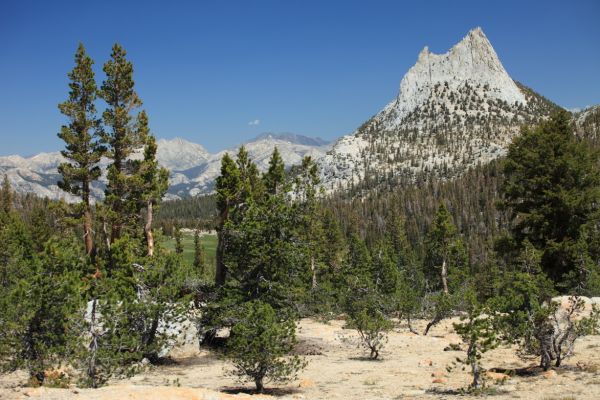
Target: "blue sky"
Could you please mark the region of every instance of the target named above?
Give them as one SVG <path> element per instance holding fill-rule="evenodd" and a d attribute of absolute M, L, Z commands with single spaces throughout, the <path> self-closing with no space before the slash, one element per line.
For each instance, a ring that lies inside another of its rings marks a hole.
<path fill-rule="evenodd" d="M 108 57 L 113 42 L 122 43 L 134 64 L 137 89 L 149 114 L 152 130 L 158 138 L 182 137 L 200 143 L 212 151 L 235 145 L 266 131 L 285 131 L 331 139 L 349 133 L 396 96 L 401 78 L 414 63 L 421 48 L 428 44 L 432 52 L 445 52 L 473 27 L 481 25 L 511 76 L 563 106 L 571 108 L 600 103 L 600 1 L 441 1 L 415 2 L 387 1 L 250 1 L 81 1 L 0 1 L 0 155 L 33 153 L 60 149 L 62 145 L 56 134 L 64 121 L 56 106 L 68 96 L 66 73 L 72 68 L 74 51 L 81 40 L 96 63 L 98 82 L 102 80 L 101 67 Z"/>

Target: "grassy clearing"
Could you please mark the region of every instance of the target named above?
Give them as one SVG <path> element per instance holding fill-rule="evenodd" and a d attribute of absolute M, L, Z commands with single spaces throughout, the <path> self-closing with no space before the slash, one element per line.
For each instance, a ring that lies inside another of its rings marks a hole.
<path fill-rule="evenodd" d="M 204 252 L 206 271 L 206 278 L 214 277 L 214 273 L 216 266 L 216 259 L 217 235 L 203 235 L 200 239 Z M 183 255 L 184 261 L 190 264 L 193 264 L 194 258 L 194 236 L 190 233 L 182 233 Z M 172 238 L 166 238 L 164 242 L 164 247 L 173 252 L 175 248 L 175 240 Z"/>

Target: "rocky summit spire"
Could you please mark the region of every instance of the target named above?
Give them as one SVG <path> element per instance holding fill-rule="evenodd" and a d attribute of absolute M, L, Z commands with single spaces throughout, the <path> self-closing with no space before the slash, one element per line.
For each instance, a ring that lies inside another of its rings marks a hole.
<path fill-rule="evenodd" d="M 389 184 L 393 179 L 409 179 L 425 176 L 435 176 L 447 179 L 458 176 L 471 167 L 485 163 L 502 155 L 510 142 L 519 133 L 521 124 L 533 123 L 547 116 L 553 105 L 531 91 L 522 90 L 509 76 L 481 28 L 475 28 L 444 54 L 435 54 L 426 46 L 419 54 L 416 62 L 401 80 L 398 96 L 376 115 L 364 123 L 352 134 L 339 139 L 322 162 L 324 172 L 323 183 L 331 189 L 358 184 L 362 181 L 370 185 L 383 179 Z"/>
<path fill-rule="evenodd" d="M 396 122 L 400 123 L 402 118 L 428 99 L 432 93 L 431 89 L 437 84 L 448 85 L 450 89 L 456 90 L 467 83 L 472 86 L 482 85 L 489 88 L 491 98 L 505 101 L 510 104 L 527 102 L 525 97 L 503 67 L 496 53 L 480 27 L 473 29 L 458 43 L 447 52 L 439 55 L 431 52 L 426 45 L 420 53 L 416 63 L 406 74 L 400 84 L 400 90 L 397 99 L 385 108 L 394 108 Z"/>

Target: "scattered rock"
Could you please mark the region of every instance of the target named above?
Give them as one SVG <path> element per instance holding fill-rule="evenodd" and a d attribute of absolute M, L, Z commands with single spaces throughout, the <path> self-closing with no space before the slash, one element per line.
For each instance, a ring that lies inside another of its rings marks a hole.
<path fill-rule="evenodd" d="M 437 370 L 432 373 L 431 376 L 435 378 L 442 378 L 447 376 L 447 373 L 445 371 Z"/>
<path fill-rule="evenodd" d="M 433 361 L 430 359 L 424 359 L 419 362 L 419 366 L 423 367 L 424 366 L 431 366 L 433 365 Z"/>
<path fill-rule="evenodd" d="M 496 381 L 504 381 L 509 379 L 511 377 L 508 375 L 503 373 L 495 372 L 488 371 L 485 376 L 489 379 Z"/>
<path fill-rule="evenodd" d="M 544 378 L 549 379 L 555 378 L 557 375 L 556 371 L 552 370 L 547 370 L 549 371 L 545 371 L 542 375 Z"/>
<path fill-rule="evenodd" d="M 436 378 L 432 380 L 432 383 L 440 384 L 444 384 L 447 383 L 447 379 L 445 378 Z"/>
<path fill-rule="evenodd" d="M 460 344 L 456 343 L 451 343 L 451 344 L 447 346 L 442 350 L 447 351 L 462 351 Z"/>
<path fill-rule="evenodd" d="M 309 379 L 304 379 L 300 381 L 298 385 L 299 388 L 311 388 L 315 386 L 315 382 Z"/>

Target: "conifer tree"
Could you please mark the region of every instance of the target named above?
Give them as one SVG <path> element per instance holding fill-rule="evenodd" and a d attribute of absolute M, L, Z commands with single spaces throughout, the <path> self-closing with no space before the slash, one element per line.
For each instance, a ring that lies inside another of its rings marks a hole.
<path fill-rule="evenodd" d="M 248 153 L 244 146 L 241 146 L 236 155 L 236 163 L 239 173 L 240 185 L 238 197 L 239 206 L 248 207 L 249 202 L 259 198 L 263 192 L 263 188 L 258 169 L 255 163 L 250 160 Z"/>
<path fill-rule="evenodd" d="M 285 166 L 280 154 L 276 146 L 269 161 L 269 166 L 267 172 L 263 176 L 263 181 L 267 192 L 272 195 L 278 194 L 285 180 Z"/>
<path fill-rule="evenodd" d="M 470 366 L 473 379 L 469 387 L 472 390 L 480 389 L 482 385 L 482 375 L 481 358 L 484 353 L 497 347 L 500 343 L 500 336 L 496 324 L 494 312 L 487 304 L 482 304 L 477 300 L 477 296 L 473 288 L 465 292 L 466 313 L 460 317 L 460 322 L 453 324 L 456 333 L 460 335 L 467 346 L 466 355 L 465 359 L 456 358 L 457 360 Z"/>
<path fill-rule="evenodd" d="M 441 204 L 438 209 L 428 235 L 426 247 L 427 251 L 426 264 L 430 270 L 439 270 L 439 279 L 442 289 L 445 294 L 449 294 L 449 285 L 448 283 L 449 269 L 456 270 L 463 267 L 465 262 L 464 256 L 465 256 L 463 247 L 454 225 L 452 221 L 452 217 L 445 206 Z M 434 282 L 438 279 L 431 279 Z"/>
<path fill-rule="evenodd" d="M 194 260 L 193 265 L 195 270 L 202 278 L 205 274 L 205 266 L 204 253 L 201 242 L 200 237 L 198 230 L 195 230 L 194 237 Z"/>
<path fill-rule="evenodd" d="M 98 140 L 101 130 L 100 121 L 96 115 L 95 102 L 97 98 L 97 90 L 94 73 L 92 69 L 93 61 L 86 53 L 83 44 L 79 44 L 75 57 L 75 66 L 68 76 L 70 80 L 69 99 L 58 106 L 60 110 L 69 120 L 69 125 L 63 125 L 58 135 L 66 144 L 66 148 L 60 152 L 68 161 L 59 165 L 58 170 L 63 179 L 57 183 L 59 187 L 69 193 L 81 198 L 81 211 L 83 215 L 83 231 L 86 253 L 90 256 L 93 252 L 94 241 L 92 228 L 93 220 L 90 199 L 91 184 L 100 177 L 101 172 L 98 164 L 104 152 L 104 148 L 100 144 Z"/>
<path fill-rule="evenodd" d="M 425 272 L 429 274 L 427 277 L 430 288 L 435 291 L 440 290 L 431 294 L 431 303 L 429 311 L 431 319 L 426 328 L 424 334 L 426 335 L 431 328 L 445 318 L 449 316 L 460 296 L 459 290 L 464 281 L 467 264 L 466 254 L 451 217 L 446 207 L 441 204 L 429 230 L 426 245 Z"/>
<path fill-rule="evenodd" d="M 134 194 L 140 201 L 139 207 L 145 209 L 145 219 L 144 232 L 146 240 L 147 255 L 151 257 L 154 253 L 154 237 L 152 225 L 155 208 L 158 205 L 168 189 L 168 178 L 169 174 L 168 170 L 159 166 L 156 159 L 157 145 L 154 136 L 149 132 L 147 112 L 143 111 L 138 114 L 137 123 L 138 134 L 144 141 L 144 156 L 143 160 L 135 162 L 134 167 L 136 173 L 135 178 L 137 181 L 133 186 L 135 191 Z"/>
<path fill-rule="evenodd" d="M 43 384 L 46 370 L 56 367 L 57 361 L 66 359 L 72 342 L 71 332 L 68 321 L 81 309 L 80 285 L 82 272 L 85 266 L 79 250 L 70 238 L 59 239 L 51 238 L 45 245 L 43 251 L 32 260 L 22 265 L 21 276 L 12 279 L 12 284 L 0 293 L 0 359 L 0 370 L 14 370 L 22 367 L 29 372 L 31 384 L 38 385 Z"/>
<path fill-rule="evenodd" d="M 398 268 L 398 273 L 396 289 L 394 296 L 395 305 L 399 320 L 406 318 L 409 330 L 413 333 L 417 333 L 412 326 L 412 317 L 419 312 L 421 308 L 421 300 L 425 294 L 425 278 L 422 269 L 421 261 L 417 257 L 408 239 L 405 229 L 405 221 L 394 212 L 391 216 L 386 229 L 390 244 L 390 251 Z"/>
<path fill-rule="evenodd" d="M 283 191 L 277 195 L 268 195 L 264 201 L 252 203 L 247 210 L 240 210 L 243 216 L 235 215 L 240 209 L 236 209 L 224 229 L 228 232 L 227 250 L 225 257 L 229 276 L 226 288 L 226 295 L 243 301 L 258 300 L 268 304 L 278 312 L 290 310 L 303 294 L 305 271 L 302 262 L 306 254 L 305 245 L 299 239 L 297 233 L 298 215 L 294 206 L 287 201 Z"/>
<path fill-rule="evenodd" d="M 560 111 L 534 129 L 525 128 L 521 136 L 517 137 L 511 145 L 503 169 L 505 180 L 501 188 L 503 208 L 509 210 L 512 222 L 511 235 L 518 250 L 527 239 L 534 247 L 542 252 L 542 264 L 544 272 L 564 291 L 584 289 L 591 275 L 598 271 L 597 260 L 581 261 L 596 250 L 585 247 L 585 243 L 592 243 L 597 232 L 596 226 L 600 216 L 600 173 L 598 152 L 591 149 L 587 143 L 579 140 L 574 136 L 569 114 L 565 111 Z"/>
<path fill-rule="evenodd" d="M 289 356 L 297 341 L 295 334 L 295 322 L 291 320 L 281 321 L 277 314 L 270 305 L 257 301 L 253 301 L 244 304 L 240 313 L 240 321 L 231 329 L 231 338 L 227 345 L 227 357 L 233 362 L 235 369 L 232 374 L 243 380 L 250 380 L 255 384 L 257 393 L 262 393 L 264 389 L 264 383 L 266 379 L 277 382 L 285 382 L 296 378 L 298 372 L 305 367 L 306 362 L 296 355 Z"/>
<path fill-rule="evenodd" d="M 309 155 L 303 158 L 301 165 L 293 170 L 292 174 L 296 174 L 294 183 L 295 188 L 294 192 L 295 200 L 298 204 L 301 215 L 301 223 L 298 227 L 300 231 L 300 236 L 307 246 L 310 275 L 310 286 L 313 291 L 318 287 L 318 276 L 319 272 L 322 267 L 324 236 L 323 220 L 320 215 L 321 211 L 317 200 L 318 189 L 320 181 L 318 174 L 318 167 Z"/>
<path fill-rule="evenodd" d="M 182 254 L 184 250 L 183 247 L 181 230 L 179 226 L 176 226 L 174 231 L 175 239 L 175 253 L 178 254 Z"/>
<path fill-rule="evenodd" d="M 144 132 L 138 131 L 147 128 L 142 124 L 134 124 L 134 119 L 131 113 L 143 104 L 134 89 L 133 72 L 133 65 L 126 57 L 126 52 L 119 44 L 115 44 L 112 49 L 111 58 L 104 65 L 103 69 L 106 75 L 106 79 L 101 86 L 100 95 L 108 105 L 103 114 L 103 120 L 107 130 L 102 134 L 103 141 L 107 146 L 107 155 L 112 162 L 108 169 L 108 182 L 105 194 L 105 203 L 109 208 L 108 216 L 111 226 L 110 239 L 111 243 L 120 237 L 124 225 L 135 226 L 138 217 L 139 205 L 139 199 L 132 195 L 132 176 L 135 172 L 132 161 L 130 157 L 136 149 L 143 144 Z"/>
<path fill-rule="evenodd" d="M 348 240 L 348 252 L 343 265 L 341 273 L 341 278 L 337 284 L 341 286 L 340 290 L 344 291 L 344 302 L 347 303 L 345 308 L 348 309 L 352 302 L 357 298 L 359 293 L 371 292 L 374 285 L 372 272 L 372 259 L 369 251 L 364 241 L 356 233 L 352 233 Z"/>
<path fill-rule="evenodd" d="M 227 273 L 224 261 L 224 257 L 226 245 L 226 233 L 224 229 L 226 224 L 230 217 L 230 213 L 235 206 L 238 198 L 240 182 L 240 172 L 234 160 L 226 153 L 221 161 L 221 173 L 216 182 L 218 217 L 218 228 L 217 226 L 218 239 L 216 255 L 216 263 L 215 284 L 219 287 L 225 283 Z"/>
<path fill-rule="evenodd" d="M 0 188 L 0 208 L 4 213 L 9 214 L 13 207 L 13 194 L 11 185 L 7 175 L 4 173 L 2 184 Z"/>

